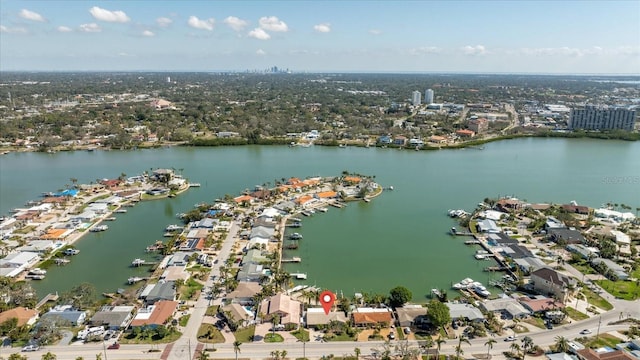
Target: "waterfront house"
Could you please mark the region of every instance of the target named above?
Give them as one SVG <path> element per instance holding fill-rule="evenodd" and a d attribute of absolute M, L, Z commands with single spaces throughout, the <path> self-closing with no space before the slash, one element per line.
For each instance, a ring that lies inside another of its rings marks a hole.
<path fill-rule="evenodd" d="M 42 254 L 49 252 L 55 249 L 59 248 L 64 244 L 61 242 L 56 242 L 49 240 L 33 240 L 28 242 L 28 244 L 20 247 L 15 250 L 26 252 L 31 252 L 35 253 Z"/>
<path fill-rule="evenodd" d="M 553 298 L 542 296 L 538 296 L 534 297 L 521 297 L 517 299 L 526 309 L 532 313 L 544 313 L 550 311 L 555 311 L 564 308 L 565 306 L 563 303 Z"/>
<path fill-rule="evenodd" d="M 458 130 L 456 131 L 456 135 L 463 138 L 470 138 L 475 136 L 476 134 L 474 131 L 466 129 L 461 129 L 463 130 Z"/>
<path fill-rule="evenodd" d="M 495 246 L 514 245 L 519 243 L 518 240 L 509 236 L 503 232 L 498 232 L 500 233 L 490 233 L 486 235 L 486 238 L 489 245 Z"/>
<path fill-rule="evenodd" d="M 177 251 L 178 252 L 174 253 L 168 261 L 166 266 L 184 266 L 188 265 L 189 262 L 191 257 L 194 253 L 195 252 L 191 252 Z"/>
<path fill-rule="evenodd" d="M 160 276 L 160 280 L 163 280 L 169 282 L 174 282 L 177 280 L 187 281 L 190 277 L 190 272 L 186 270 L 186 266 L 168 266 Z"/>
<path fill-rule="evenodd" d="M 562 228 L 566 228 L 565 224 L 563 222 L 552 216 L 548 216 L 545 223 L 544 228 L 545 230 Z"/>
<path fill-rule="evenodd" d="M 91 203 L 86 206 L 85 211 L 89 211 L 93 212 L 97 214 L 104 214 L 108 212 L 109 211 L 108 204 L 104 203 L 99 203 L 93 202 L 95 203 Z"/>
<path fill-rule="evenodd" d="M 216 224 L 219 220 L 217 219 L 210 218 L 206 217 L 208 218 L 204 218 L 199 221 L 195 223 L 195 227 L 201 229 L 213 229 Z"/>
<path fill-rule="evenodd" d="M 187 233 L 186 238 L 189 239 L 198 239 L 205 238 L 209 235 L 210 231 L 208 229 L 204 228 L 193 228 Z"/>
<path fill-rule="evenodd" d="M 323 327 L 327 325 L 331 322 L 338 322 L 343 324 L 347 322 L 347 318 L 343 311 L 331 311 L 326 315 L 323 308 L 308 308 L 305 315 L 305 321 L 306 327 L 318 329 Z"/>
<path fill-rule="evenodd" d="M 62 224 L 58 224 L 53 226 L 52 228 L 48 229 L 44 235 L 40 236 L 41 239 L 46 240 L 63 240 L 67 238 L 71 234 L 75 231 L 75 227 L 70 223 L 64 223 Z M 63 228 L 59 228 L 56 226 L 66 226 Z"/>
<path fill-rule="evenodd" d="M 103 185 L 104 185 L 105 188 L 113 191 L 114 190 L 115 190 L 121 185 L 123 181 L 119 179 L 104 179 L 98 182 Z"/>
<path fill-rule="evenodd" d="M 335 191 L 323 191 L 316 194 L 315 193 L 315 197 L 319 199 L 333 199 L 338 197 L 338 193 Z"/>
<path fill-rule="evenodd" d="M 148 293 L 145 298 L 145 303 L 148 305 L 152 305 L 157 302 L 162 301 L 174 301 L 176 296 L 175 281 L 161 281 L 156 284 Z"/>
<path fill-rule="evenodd" d="M 354 325 L 358 327 L 366 327 L 380 325 L 386 327 L 393 323 L 393 315 L 390 308 L 375 308 L 359 307 L 354 310 L 351 314 L 352 320 Z"/>
<path fill-rule="evenodd" d="M 393 145 L 402 146 L 406 145 L 407 139 L 405 136 L 399 135 L 393 139 Z"/>
<path fill-rule="evenodd" d="M 261 248 L 266 247 L 270 240 L 269 238 L 266 238 L 258 236 L 253 236 L 255 237 L 251 237 L 247 245 L 246 244 L 246 249 L 259 248 Z"/>
<path fill-rule="evenodd" d="M 516 258 L 513 259 L 514 263 L 519 267 L 523 274 L 530 274 L 530 272 L 534 271 L 547 266 L 545 262 L 539 258 L 534 256 L 526 256 L 528 257 Z"/>
<path fill-rule="evenodd" d="M 518 210 L 522 208 L 524 204 L 523 202 L 516 198 L 500 198 L 496 203 L 494 207 L 497 211 L 499 211 L 507 213 Z"/>
<path fill-rule="evenodd" d="M 397 320 L 400 327 L 421 326 L 427 322 L 426 312 L 427 310 L 426 308 L 420 305 L 412 304 L 406 304 L 401 307 L 397 307 L 395 310 L 397 316 Z"/>
<path fill-rule="evenodd" d="M 168 324 L 170 320 L 173 316 L 178 306 L 178 302 L 174 301 L 159 301 L 154 304 L 141 309 L 138 312 L 130 324 L 131 327 L 147 327 L 154 328 Z"/>
<path fill-rule="evenodd" d="M 576 351 L 576 354 L 579 360 L 637 360 L 637 358 L 628 352 L 621 350 L 615 350 L 607 347 L 597 348 L 599 349 L 586 348 Z"/>
<path fill-rule="evenodd" d="M 273 219 L 276 216 L 267 216 L 273 214 L 270 211 L 267 215 L 263 215 L 253 220 L 252 225 L 254 227 L 258 227 L 260 226 L 268 228 L 275 228 L 277 224 Z M 279 214 L 279 213 L 276 209 L 270 208 L 271 209 L 275 211 Z M 269 209 L 264 209 L 266 210 L 262 213 L 264 214 Z"/>
<path fill-rule="evenodd" d="M 591 260 L 591 264 L 596 264 L 603 263 L 606 267 L 608 269 L 620 280 L 626 280 L 630 277 L 627 272 L 624 268 L 613 261 L 612 260 L 598 257 Z"/>
<path fill-rule="evenodd" d="M 269 260 L 266 253 L 261 250 L 257 249 L 252 249 L 247 251 L 242 260 L 242 265 L 249 263 L 253 263 L 258 264 L 267 262 Z"/>
<path fill-rule="evenodd" d="M 301 302 L 294 300 L 289 296 L 282 293 L 279 293 L 267 299 L 263 300 L 260 306 L 260 312 L 265 315 L 264 319 L 269 321 L 277 314 L 280 318 L 280 324 L 287 326 L 290 325 L 297 327 L 300 323 L 301 308 L 302 306 Z"/>
<path fill-rule="evenodd" d="M 505 317 L 509 319 L 515 319 L 513 318 L 522 319 L 527 317 L 532 313 L 528 310 L 516 299 L 507 297 L 508 298 L 502 298 L 484 301 L 479 303 L 479 308 L 484 312 L 492 312 L 498 315 L 498 317 Z"/>
<path fill-rule="evenodd" d="M 248 326 L 252 323 L 254 318 L 254 314 L 250 312 L 241 305 L 237 303 L 231 303 L 220 308 L 220 312 L 224 317 L 230 326 L 232 330 Z"/>
<path fill-rule="evenodd" d="M 574 229 L 570 228 L 548 228 L 547 233 L 550 240 L 557 243 L 562 242 L 569 244 L 580 244 L 586 242 L 586 240 L 582 234 L 578 231 Z"/>
<path fill-rule="evenodd" d="M 533 271 L 530 276 L 530 283 L 536 291 L 544 295 L 549 295 L 553 296 L 562 302 L 565 302 L 569 295 L 569 288 L 575 288 L 577 283 L 575 279 L 559 273 L 551 268 L 546 267 Z"/>
<path fill-rule="evenodd" d="M 584 245 L 580 244 L 570 244 L 565 248 L 569 251 L 573 253 L 579 254 L 583 259 L 589 259 L 599 257 L 599 249 L 598 249 L 594 247 L 588 247 Z"/>
<path fill-rule="evenodd" d="M 89 223 L 93 221 L 94 219 L 98 217 L 98 215 L 93 211 L 86 209 L 80 214 L 76 215 L 75 215 L 70 218 L 70 221 L 74 222 L 72 221 L 83 223 Z"/>
<path fill-rule="evenodd" d="M 37 322 L 38 316 L 38 311 L 32 309 L 28 309 L 24 307 L 18 307 L 11 309 L 0 313 L 0 325 L 14 318 L 18 320 L 16 326 L 22 326 L 26 325 L 31 326 Z"/>
<path fill-rule="evenodd" d="M 478 213 L 478 217 L 484 219 L 492 220 L 493 221 L 498 221 L 502 219 L 506 218 L 510 215 L 509 214 L 504 212 L 499 211 L 490 209 L 486 210 L 485 210 Z"/>
<path fill-rule="evenodd" d="M 126 328 L 132 320 L 135 307 L 122 305 L 123 306 L 104 306 L 92 316 L 88 323 L 90 326 L 104 326 L 105 329 L 114 330 L 121 330 Z"/>
<path fill-rule="evenodd" d="M 71 305 L 57 305 L 46 313 L 41 316 L 41 321 L 47 319 L 51 320 L 59 326 L 65 326 L 70 323 L 73 326 L 78 326 L 84 324 L 86 319 L 87 315 L 86 311 L 82 311 L 75 308 Z"/>
<path fill-rule="evenodd" d="M 487 131 L 489 127 L 488 122 L 488 120 L 484 118 L 480 118 L 476 119 L 472 119 L 468 121 L 468 126 L 470 130 L 478 134 L 482 133 Z"/>
<path fill-rule="evenodd" d="M 296 198 L 295 198 L 294 202 L 298 205 L 304 207 L 308 206 L 312 204 L 317 201 L 317 199 L 310 195 L 305 194 Z"/>
<path fill-rule="evenodd" d="M 507 257 L 514 259 L 530 258 L 534 256 L 533 255 L 528 248 L 517 244 L 508 244 L 501 247 L 500 253 Z"/>
<path fill-rule="evenodd" d="M 0 260 L 0 276 L 12 277 L 16 276 L 25 270 L 29 269 L 36 265 L 41 259 L 38 253 L 30 252 L 16 252 L 8 255 L 4 258 Z"/>
<path fill-rule="evenodd" d="M 451 319 L 464 319 L 468 321 L 475 322 L 479 322 L 484 321 L 484 317 L 481 311 L 476 307 L 470 304 L 462 303 L 454 303 L 448 302 L 444 304 L 449 307 Z"/>
<path fill-rule="evenodd" d="M 272 191 L 267 189 L 262 189 L 251 192 L 250 195 L 252 197 L 261 200 L 266 200 L 272 197 Z"/>
<path fill-rule="evenodd" d="M 242 196 L 235 197 L 234 200 L 236 204 L 252 204 L 254 200 L 254 199 L 252 196 L 248 195 L 240 195 Z"/>
<path fill-rule="evenodd" d="M 274 236 L 275 230 L 276 229 L 268 227 L 262 226 L 256 226 L 251 229 L 250 238 L 259 237 L 263 238 L 270 239 Z"/>
<path fill-rule="evenodd" d="M 174 177 L 174 171 L 170 169 L 155 169 L 150 177 L 152 180 L 156 180 L 160 182 L 167 183 Z"/>
<path fill-rule="evenodd" d="M 572 213 L 584 215 L 588 215 L 589 213 L 589 207 L 585 206 L 574 205 L 568 204 L 563 204 L 565 205 L 561 205 L 561 208 L 566 211 Z"/>
<path fill-rule="evenodd" d="M 611 230 L 610 232 L 615 239 L 619 255 L 626 256 L 631 256 L 631 241 L 630 236 L 620 231 L 616 230 Z"/>
<path fill-rule="evenodd" d="M 446 143 L 447 139 L 447 138 L 443 136 L 434 135 L 429 137 L 429 142 L 433 143 L 440 144 Z"/>
<path fill-rule="evenodd" d="M 251 263 L 247 263 L 242 265 L 242 266 L 238 272 L 236 277 L 238 281 L 248 281 L 257 282 L 261 281 L 263 277 L 267 275 L 267 270 L 264 266 L 260 264 Z"/>
<path fill-rule="evenodd" d="M 386 145 L 391 144 L 393 140 L 392 140 L 390 136 L 384 135 L 385 136 L 381 136 L 377 139 L 377 143 L 382 145 Z"/>
<path fill-rule="evenodd" d="M 484 219 L 477 222 L 476 227 L 479 232 L 488 233 L 499 233 L 502 231 L 501 230 L 493 220 L 488 219 Z"/>
<path fill-rule="evenodd" d="M 232 303 L 236 303 L 242 305 L 254 305 L 254 296 L 262 291 L 262 286 L 256 282 L 239 281 L 236 289 L 226 295 L 226 300 L 230 300 Z"/>

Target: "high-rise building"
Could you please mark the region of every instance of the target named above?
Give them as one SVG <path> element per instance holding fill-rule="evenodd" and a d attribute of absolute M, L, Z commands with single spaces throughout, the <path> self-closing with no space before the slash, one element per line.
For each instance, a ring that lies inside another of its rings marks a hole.
<path fill-rule="evenodd" d="M 424 101 L 425 99 L 425 104 L 432 104 L 434 101 L 434 91 L 431 89 L 427 89 L 425 92 L 425 96 Z"/>
<path fill-rule="evenodd" d="M 412 96 L 412 104 L 415 106 L 417 106 L 421 104 L 421 95 L 420 91 L 413 91 Z"/>
<path fill-rule="evenodd" d="M 630 131 L 634 129 L 636 118 L 636 111 L 618 107 L 608 107 L 586 106 L 581 109 L 572 109 L 570 113 L 570 118 L 568 124 L 570 129 L 599 130 L 605 130 L 620 129 Z"/>

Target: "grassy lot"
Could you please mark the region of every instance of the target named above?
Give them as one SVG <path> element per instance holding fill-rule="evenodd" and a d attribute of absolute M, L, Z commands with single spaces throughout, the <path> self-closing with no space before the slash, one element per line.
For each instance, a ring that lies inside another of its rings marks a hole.
<path fill-rule="evenodd" d="M 640 298 L 640 287 L 638 283 L 634 281 L 624 281 L 620 280 L 616 281 L 606 280 L 596 280 L 595 282 L 615 297 L 633 301 Z"/>
<path fill-rule="evenodd" d="M 574 320 L 577 321 L 583 320 L 589 318 L 589 316 L 573 308 L 567 306 L 565 309 L 569 317 Z"/>
<path fill-rule="evenodd" d="M 132 338 L 128 338 L 122 335 L 118 341 L 123 344 L 163 344 L 175 342 L 177 340 L 181 337 L 182 333 L 177 331 L 173 331 L 163 338 L 159 339 L 155 336 L 151 337 L 150 341 L 147 337 L 138 336 Z"/>
<path fill-rule="evenodd" d="M 209 343 L 225 343 L 225 338 L 221 333 L 214 325 L 210 324 L 202 324 L 199 329 L 197 335 L 198 341 Z"/>
<path fill-rule="evenodd" d="M 180 299 L 193 299 L 197 292 L 198 293 L 203 287 L 204 286 L 200 283 L 191 278 L 180 288 L 180 295 L 181 293 Z"/>
<path fill-rule="evenodd" d="M 186 315 L 179 318 L 179 325 L 183 327 L 185 327 L 189 321 L 190 315 Z"/>
<path fill-rule="evenodd" d="M 255 325 L 253 325 L 248 327 L 239 329 L 234 333 L 236 340 L 242 343 L 248 342 L 252 342 L 255 331 Z"/>
<path fill-rule="evenodd" d="M 310 340 L 309 335 L 309 331 L 302 329 L 299 329 L 290 333 L 299 340 L 304 341 L 308 341 Z"/>
<path fill-rule="evenodd" d="M 588 348 L 598 348 L 607 346 L 615 349 L 615 345 L 621 342 L 621 340 L 614 336 L 606 334 L 600 334 L 598 338 L 594 336 L 586 337 L 576 338 L 577 341 L 581 343 Z"/>
<path fill-rule="evenodd" d="M 34 226 L 26 226 L 26 227 L 19 229 L 13 231 L 13 233 L 20 234 L 27 234 L 35 230 L 37 228 Z"/>
<path fill-rule="evenodd" d="M 357 336 L 350 336 L 345 332 L 344 332 L 340 335 L 338 335 L 334 334 L 330 336 L 325 336 L 325 340 L 328 341 L 356 341 Z"/>
<path fill-rule="evenodd" d="M 274 333 L 267 333 L 264 338 L 264 342 L 271 343 L 279 342 L 283 342 L 284 340 L 284 339 L 280 334 Z"/>
<path fill-rule="evenodd" d="M 584 295 L 585 295 L 589 304 L 608 311 L 609 310 L 613 309 L 613 307 L 608 301 L 586 287 L 582 289 L 583 296 Z"/>
<path fill-rule="evenodd" d="M 543 329 L 545 328 L 545 324 L 543 319 L 538 317 L 530 317 L 522 321 L 526 323 L 537 327 Z M 522 326 L 518 326 L 518 329 L 515 330 L 515 332 L 520 333 L 520 328 L 522 328 Z"/>
<path fill-rule="evenodd" d="M 206 311 L 205 315 L 208 316 L 216 316 L 217 312 L 218 314 L 219 305 L 212 305 L 214 306 L 209 306 Z"/>
<path fill-rule="evenodd" d="M 584 274 L 596 274 L 595 270 L 585 261 L 583 261 L 579 262 L 571 263 L 571 267 L 572 266 L 579 271 Z"/>

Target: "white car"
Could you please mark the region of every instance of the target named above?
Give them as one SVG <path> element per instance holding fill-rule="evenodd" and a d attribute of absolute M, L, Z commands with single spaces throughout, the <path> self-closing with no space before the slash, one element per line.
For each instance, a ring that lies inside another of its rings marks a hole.
<path fill-rule="evenodd" d="M 592 331 L 588 329 L 585 329 L 581 331 L 580 334 L 587 335 L 587 334 L 591 334 L 592 332 Z"/>
<path fill-rule="evenodd" d="M 508 336 L 508 337 L 503 340 L 505 341 L 516 341 L 516 336 Z"/>
<path fill-rule="evenodd" d="M 29 352 L 38 351 L 39 349 L 39 347 L 40 346 L 31 344 L 24 347 L 22 349 L 23 352 Z"/>

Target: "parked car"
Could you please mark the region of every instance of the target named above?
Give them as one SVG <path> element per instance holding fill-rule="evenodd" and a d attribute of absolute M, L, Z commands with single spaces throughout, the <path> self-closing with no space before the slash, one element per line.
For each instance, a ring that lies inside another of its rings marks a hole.
<path fill-rule="evenodd" d="M 581 331 L 580 334 L 587 335 L 587 334 L 591 334 L 592 332 L 592 331 L 588 329 L 585 329 Z"/>
<path fill-rule="evenodd" d="M 24 346 L 22 349 L 23 352 L 31 352 L 40 350 L 38 345 L 30 344 L 31 345 Z"/>
<path fill-rule="evenodd" d="M 116 342 L 112 344 L 107 347 L 107 349 L 118 349 L 120 348 L 120 344 L 117 342 Z"/>
<path fill-rule="evenodd" d="M 409 334 L 411 333 L 411 329 L 409 327 L 405 327 L 403 330 L 405 334 Z"/>
<path fill-rule="evenodd" d="M 395 332 L 393 331 L 391 331 L 388 336 L 388 337 L 390 340 L 394 340 L 395 338 Z"/>
<path fill-rule="evenodd" d="M 516 336 L 508 336 L 508 337 L 503 340 L 505 341 L 516 341 Z"/>

